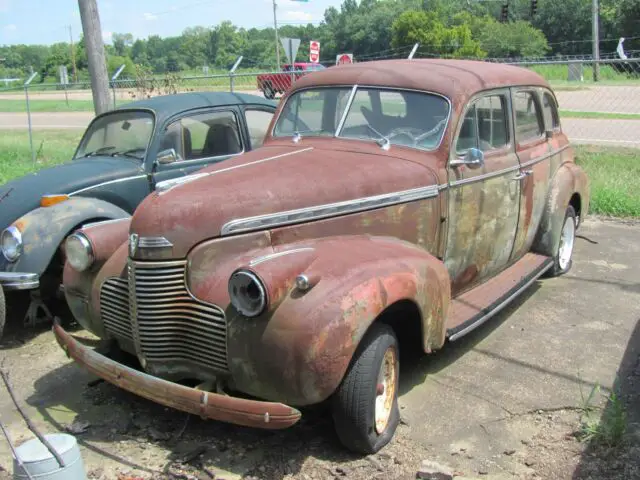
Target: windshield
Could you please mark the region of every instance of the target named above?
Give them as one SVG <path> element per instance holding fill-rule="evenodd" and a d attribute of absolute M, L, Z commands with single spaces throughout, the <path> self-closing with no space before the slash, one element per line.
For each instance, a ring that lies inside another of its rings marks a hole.
<path fill-rule="evenodd" d="M 446 127 L 449 115 L 449 102 L 443 97 L 433 94 L 412 91 L 396 90 L 387 90 L 379 88 L 358 88 L 351 103 L 347 105 L 352 88 L 335 88 L 313 89 L 297 92 L 289 98 L 274 129 L 274 136 L 286 136 L 298 133 L 302 136 L 337 136 L 347 138 L 376 141 L 382 146 L 401 145 L 424 150 L 433 150 L 439 146 Z M 337 131 L 346 108 L 348 112 L 340 131 Z"/>
<path fill-rule="evenodd" d="M 127 111 L 111 113 L 100 118 L 93 122 L 83 139 L 74 158 L 80 158 L 98 155 L 118 156 L 144 159 L 154 127 L 154 119 L 151 113 L 143 111 Z"/>

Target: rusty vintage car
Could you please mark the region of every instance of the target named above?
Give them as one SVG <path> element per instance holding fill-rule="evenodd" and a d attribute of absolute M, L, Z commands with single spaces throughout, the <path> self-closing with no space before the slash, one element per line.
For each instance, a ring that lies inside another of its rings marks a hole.
<path fill-rule="evenodd" d="M 511 66 L 456 60 L 397 60 L 361 63 L 309 74 L 297 82 L 279 105 L 262 148 L 163 186 L 144 200 L 131 218 L 87 227 L 72 234 L 66 242 L 65 295 L 78 322 L 104 340 L 103 348 L 133 354 L 144 371 L 131 368 L 77 342 L 59 325 L 53 326 L 58 342 L 73 359 L 109 382 L 164 405 L 212 419 L 270 429 L 288 428 L 300 420 L 302 407 L 328 401 L 341 443 L 355 452 L 376 452 L 390 441 L 399 422 L 398 397 L 399 352 L 418 348 L 430 354 L 486 322 L 543 274 L 560 275 L 570 270 L 576 229 L 589 208 L 588 179 L 575 162 L 571 145 L 561 128 L 555 95 L 545 80 L 532 71 Z"/>

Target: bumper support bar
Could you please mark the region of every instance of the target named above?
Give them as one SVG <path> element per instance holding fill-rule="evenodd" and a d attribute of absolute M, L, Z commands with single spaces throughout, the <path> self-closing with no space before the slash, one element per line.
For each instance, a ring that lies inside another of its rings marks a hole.
<path fill-rule="evenodd" d="M 14 290 L 28 290 L 37 289 L 39 286 L 39 277 L 37 273 L 2 272 L 0 272 L 0 283 L 5 291 Z"/>
<path fill-rule="evenodd" d="M 228 396 L 195 389 L 146 374 L 118 363 L 81 344 L 71 336 L 56 322 L 52 328 L 56 339 L 67 355 L 97 376 L 123 389 L 157 403 L 202 417 L 250 427 L 266 429 L 283 429 L 294 425 L 302 415 L 297 409 L 278 403 L 252 400 Z"/>

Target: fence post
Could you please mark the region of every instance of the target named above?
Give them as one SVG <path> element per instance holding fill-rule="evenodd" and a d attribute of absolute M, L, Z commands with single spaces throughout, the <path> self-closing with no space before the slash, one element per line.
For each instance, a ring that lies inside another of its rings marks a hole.
<path fill-rule="evenodd" d="M 35 164 L 36 160 L 35 152 L 33 147 L 32 128 L 30 109 L 29 97 L 28 92 L 29 86 L 30 84 L 37 74 L 35 71 L 24 84 L 26 104 L 28 120 L 28 126 L 30 146 L 31 153 L 32 159 L 33 164 Z"/>
<path fill-rule="evenodd" d="M 233 94 L 234 90 L 234 73 L 237 68 L 243 59 L 243 56 L 239 56 L 229 72 L 230 82 L 230 90 Z"/>
<path fill-rule="evenodd" d="M 117 70 L 114 74 L 111 80 L 112 89 L 113 97 L 113 102 L 114 110 L 116 107 L 116 88 L 115 83 L 119 76 L 126 66 L 125 64 L 122 64 Z"/>

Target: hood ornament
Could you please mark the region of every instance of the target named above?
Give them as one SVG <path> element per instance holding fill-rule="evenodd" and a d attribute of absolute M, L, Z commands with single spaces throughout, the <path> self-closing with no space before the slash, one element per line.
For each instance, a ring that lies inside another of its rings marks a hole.
<path fill-rule="evenodd" d="M 137 251 L 138 246 L 138 242 L 139 236 L 135 233 L 131 233 L 129 237 L 129 253 L 130 257 L 134 257 Z"/>

